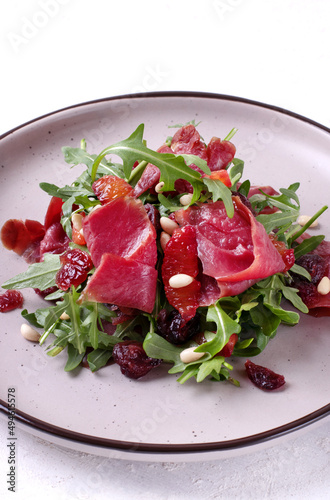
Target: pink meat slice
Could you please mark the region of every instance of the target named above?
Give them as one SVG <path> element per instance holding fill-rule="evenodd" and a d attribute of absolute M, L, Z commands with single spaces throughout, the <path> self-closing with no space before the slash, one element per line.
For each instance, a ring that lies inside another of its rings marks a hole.
<path fill-rule="evenodd" d="M 217 137 L 213 137 L 210 141 L 207 147 L 207 163 L 211 171 L 220 170 L 226 168 L 230 164 L 234 157 L 236 153 L 236 147 L 229 141 L 223 141 Z"/>
<path fill-rule="evenodd" d="M 134 189 L 134 196 L 138 197 L 149 189 L 154 188 L 159 181 L 160 177 L 160 171 L 158 167 L 150 163 L 146 167 L 141 177 L 137 183 Z M 169 153 L 174 154 L 171 148 L 164 143 L 157 151 L 160 153 Z"/>
<path fill-rule="evenodd" d="M 156 234 L 155 228 L 150 221 L 142 202 L 131 197 L 121 197 L 115 199 L 99 208 L 91 213 L 84 219 L 83 226 L 84 236 L 95 267 L 99 266 L 104 253 L 109 253 L 125 257 L 129 257 L 141 263 L 147 264 L 148 266 L 155 267 L 157 259 Z"/>
<path fill-rule="evenodd" d="M 159 153 L 190 154 L 195 155 L 206 161 L 211 170 L 219 170 L 225 168 L 231 162 L 235 155 L 236 149 L 234 145 L 228 141 L 221 141 L 219 138 L 213 137 L 207 147 L 201 138 L 199 133 L 194 125 L 190 124 L 182 127 L 176 132 L 172 139 L 170 147 L 165 144 L 158 149 Z M 152 164 L 148 164 L 141 177 L 134 189 L 135 196 L 138 197 L 149 189 L 153 189 L 160 179 L 160 173 L 159 168 Z M 178 179 L 175 183 L 175 189 L 177 193 L 192 192 L 192 186 L 186 181 L 182 179 Z M 203 174 L 202 170 L 198 168 L 194 163 L 189 167 Z"/>
<path fill-rule="evenodd" d="M 44 237 L 40 243 L 40 260 L 43 260 L 43 255 L 46 253 L 60 254 L 67 250 L 70 241 L 63 228 L 60 222 L 54 222 L 47 229 Z"/>
<path fill-rule="evenodd" d="M 264 228 L 255 218 L 251 212 L 241 201 L 239 197 L 233 197 L 235 213 L 232 219 L 228 217 L 222 201 L 204 204 L 199 207 L 191 207 L 187 210 L 180 210 L 176 212 L 176 221 L 181 225 L 190 224 L 196 226 L 196 232 L 198 255 L 202 264 L 203 273 L 216 279 L 220 289 L 220 296 L 235 295 L 243 291 L 257 281 L 284 270 L 284 264 L 280 255 L 270 240 Z"/>
<path fill-rule="evenodd" d="M 104 303 L 115 304 L 120 307 L 126 307 L 140 310 L 148 313 L 152 312 L 154 306 L 156 294 L 157 272 L 153 267 L 128 257 L 124 257 L 109 253 L 106 253 L 102 256 L 100 264 L 88 282 L 84 290 L 80 300 Z"/>

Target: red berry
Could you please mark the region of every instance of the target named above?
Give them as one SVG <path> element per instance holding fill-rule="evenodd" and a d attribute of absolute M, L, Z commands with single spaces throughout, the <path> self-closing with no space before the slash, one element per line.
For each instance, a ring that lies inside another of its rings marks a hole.
<path fill-rule="evenodd" d="M 74 249 L 66 251 L 60 258 L 62 266 L 56 276 L 56 285 L 61 289 L 65 291 L 73 285 L 76 287 L 87 279 L 88 272 L 93 268 L 93 263 L 89 254 L 79 249 Z"/>
<path fill-rule="evenodd" d="M 7 290 L 7 291 L 1 294 L 0 295 L 0 312 L 8 312 L 17 308 L 21 308 L 23 305 L 23 301 L 24 301 L 22 293 L 16 290 Z"/>
<path fill-rule="evenodd" d="M 256 386 L 261 389 L 270 390 L 274 390 L 279 388 L 285 384 L 284 376 L 280 375 L 265 367 L 255 364 L 248 359 L 245 364 L 246 371 L 249 378 L 252 382 Z"/>
<path fill-rule="evenodd" d="M 113 349 L 113 359 L 120 367 L 123 374 L 129 378 L 136 379 L 146 375 L 151 369 L 157 366 L 161 363 L 161 360 L 148 357 L 143 348 L 143 344 L 141 342 L 128 340 L 128 341 L 121 342 L 115 345 Z"/>

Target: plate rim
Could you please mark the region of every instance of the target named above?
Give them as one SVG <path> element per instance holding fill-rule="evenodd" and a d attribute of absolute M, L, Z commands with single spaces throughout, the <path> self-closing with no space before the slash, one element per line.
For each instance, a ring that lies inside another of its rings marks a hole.
<path fill-rule="evenodd" d="M 63 428 L 36 418 L 23 412 L 15 408 L 15 419 L 21 423 L 50 435 L 62 438 L 68 441 L 100 448 L 120 451 L 144 453 L 148 454 L 153 453 L 168 454 L 188 454 L 202 452 L 222 451 L 235 450 L 257 445 L 291 433 L 308 426 L 330 415 L 330 403 L 315 411 L 286 424 L 255 434 L 241 438 L 237 438 L 226 441 L 214 441 L 203 443 L 178 443 L 174 444 L 158 443 L 146 443 L 118 440 L 93 436 Z M 7 416 L 11 414 L 6 402 L 0 399 L 0 412 Z"/>
<path fill-rule="evenodd" d="M 91 105 L 95 105 L 107 102 L 119 100 L 130 99 L 157 98 L 175 98 L 173 97 L 211 99 L 237 102 L 259 107 L 278 112 L 307 123 L 321 129 L 330 134 L 330 128 L 320 123 L 301 114 L 294 112 L 282 107 L 256 100 L 233 95 L 209 92 L 193 91 L 157 91 L 132 94 L 123 94 L 85 101 L 57 109 L 38 116 L 19 125 L 5 132 L 0 135 L 0 141 L 8 136 L 21 129 L 42 120 L 61 113 Z"/>
<path fill-rule="evenodd" d="M 173 444 L 157 443 L 140 443 L 99 437 L 66 429 L 37 418 L 15 408 L 15 418 L 20 422 L 38 430 L 44 431 L 49 435 L 60 437 L 66 440 L 98 447 L 130 452 L 172 454 L 194 453 L 238 449 L 262 443 L 282 436 L 314 423 L 330 415 L 330 403 L 300 418 L 263 432 L 226 441 L 218 441 L 202 443 L 177 443 Z M 213 99 L 241 103 L 281 113 L 304 122 L 330 134 L 330 128 L 302 115 L 278 106 L 242 97 L 208 92 L 190 91 L 158 91 L 133 94 L 125 94 L 86 101 L 61 108 L 39 116 L 21 124 L 0 135 L 0 141 L 20 130 L 48 118 L 55 116 L 64 112 L 112 101 L 135 99 L 166 98 L 186 98 Z M 6 402 L 0 399 L 0 412 L 9 415 L 10 411 Z"/>

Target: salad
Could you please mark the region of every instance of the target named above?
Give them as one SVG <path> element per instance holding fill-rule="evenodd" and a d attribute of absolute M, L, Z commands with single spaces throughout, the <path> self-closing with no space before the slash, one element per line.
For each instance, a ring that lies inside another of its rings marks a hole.
<path fill-rule="evenodd" d="M 271 186 L 253 186 L 244 176 L 244 161 L 237 158 L 233 138 L 237 129 L 232 129 L 224 140 L 214 136 L 207 144 L 201 137 L 194 122 L 182 125 L 156 152 L 146 146 L 143 123 L 126 139 L 111 145 L 97 155 L 89 153 L 84 139 L 79 148 L 63 147 L 64 160 L 71 166 L 84 165 L 85 169 L 71 185 L 61 186 L 42 182 L 39 187 L 51 196 L 44 222 L 10 219 L 1 228 L 1 240 L 4 246 L 22 256 L 29 265 L 27 270 L 1 284 L 6 291 L 0 296 L 0 310 L 5 311 L 23 305 L 21 289 L 32 288 L 45 299 L 45 307 L 21 313 L 26 322 L 21 334 L 46 346 L 48 356 L 66 355 L 65 371 L 71 371 L 83 364 L 93 372 L 115 361 L 126 376 L 136 380 L 165 363 L 169 365 L 169 374 L 176 374 L 180 384 L 194 377 L 198 383 L 208 379 L 239 384 L 234 375 L 230 357 L 244 357 L 247 376 L 260 388 L 277 389 L 285 383 L 284 377 L 254 363 L 249 359 L 261 353 L 275 336 L 281 324 L 293 326 L 299 322 L 301 313 L 330 311 L 330 245 L 322 235 L 312 236 L 306 232 L 327 208 L 323 207 L 311 217 L 301 219 L 298 182 L 277 191 Z M 121 163 L 112 161 L 115 154 Z"/>

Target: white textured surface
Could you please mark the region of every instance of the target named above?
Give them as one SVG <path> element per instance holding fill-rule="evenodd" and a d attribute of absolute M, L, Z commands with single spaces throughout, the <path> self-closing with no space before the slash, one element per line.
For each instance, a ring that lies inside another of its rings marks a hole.
<path fill-rule="evenodd" d="M 133 92 L 176 90 L 195 90 L 236 95 L 284 107 L 330 127 L 328 70 L 330 60 L 329 1 L 325 0 L 207 0 L 127 1 L 115 2 L 76 0 L 21 0 L 1 3 L 0 14 L 2 73 L 0 103 L 0 133 L 45 113 L 79 102 Z M 266 448 L 219 460 L 202 463 L 157 463 L 107 459 L 66 450 L 20 431 L 17 449 L 19 463 L 16 499 L 39 499 L 41 491 L 48 499 L 86 499 L 90 498 L 174 500 L 202 498 L 219 499 L 329 499 L 330 483 L 329 475 L 330 423 L 316 425 Z M 0 420 L 0 498 L 11 498 L 6 490 L 7 450 L 5 443 L 7 428 Z"/>

